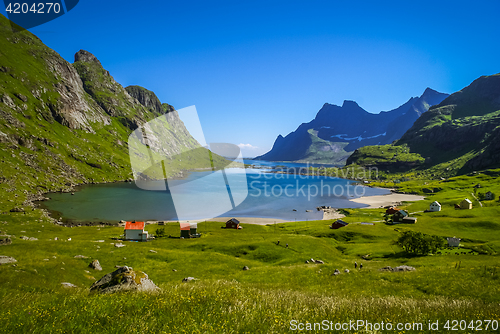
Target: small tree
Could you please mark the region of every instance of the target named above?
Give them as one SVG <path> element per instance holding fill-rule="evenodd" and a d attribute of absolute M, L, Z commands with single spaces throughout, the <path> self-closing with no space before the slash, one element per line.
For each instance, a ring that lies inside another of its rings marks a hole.
<path fill-rule="evenodd" d="M 155 236 L 158 238 L 163 237 L 165 237 L 166 234 L 165 229 L 166 228 L 157 228 L 155 232 Z"/>
<path fill-rule="evenodd" d="M 407 253 L 419 255 L 426 255 L 430 253 L 434 253 L 441 249 L 446 247 L 445 241 L 442 237 L 436 236 L 427 235 L 420 232 L 408 231 L 404 231 L 400 236 L 395 243 L 404 249 Z"/>

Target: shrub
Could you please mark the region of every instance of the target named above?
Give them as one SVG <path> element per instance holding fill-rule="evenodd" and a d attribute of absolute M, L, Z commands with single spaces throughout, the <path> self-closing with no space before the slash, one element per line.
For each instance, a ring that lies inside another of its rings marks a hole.
<path fill-rule="evenodd" d="M 157 228 L 155 232 L 155 236 L 158 238 L 163 237 L 165 237 L 166 234 L 165 229 L 166 228 Z"/>
<path fill-rule="evenodd" d="M 404 231 L 395 243 L 404 249 L 407 253 L 419 255 L 426 255 L 430 253 L 434 253 L 441 249 L 446 248 L 446 243 L 444 238 L 437 236 L 427 235 L 420 232 L 408 231 Z"/>

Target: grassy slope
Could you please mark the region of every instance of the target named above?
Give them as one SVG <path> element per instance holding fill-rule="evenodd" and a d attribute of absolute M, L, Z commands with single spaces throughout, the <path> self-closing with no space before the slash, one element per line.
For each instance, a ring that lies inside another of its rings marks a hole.
<path fill-rule="evenodd" d="M 351 209 L 345 220 L 351 224 L 339 230 L 328 229 L 328 221 L 296 222 L 266 226 L 244 225 L 243 230 L 224 230 L 221 223 L 199 223 L 199 231 L 204 235 L 199 239 L 187 240 L 164 238 L 146 243 L 126 242 L 125 248 L 116 248 L 110 243 L 124 231 L 116 227 L 85 227 L 65 228 L 53 225 L 37 211 L 0 216 L 0 231 L 15 236 L 11 245 L 0 246 L 0 254 L 16 257 L 18 266 L 2 265 L 0 271 L 3 282 L 0 294 L 4 302 L 0 307 L 0 322 L 7 324 L 7 330 L 29 331 L 36 328 L 42 332 L 67 329 L 104 332 L 123 330 L 182 332 L 285 332 L 291 319 L 318 321 L 325 319 L 348 321 L 360 317 L 372 320 L 409 321 L 456 319 L 499 319 L 500 242 L 498 237 L 500 208 L 497 201 L 485 202 L 481 209 L 474 200 L 474 210 L 456 211 L 452 205 L 472 192 L 472 186 L 478 183 L 490 186 L 481 189 L 500 193 L 500 185 L 496 179 L 500 170 L 489 173 L 451 178 L 447 182 L 415 180 L 395 184 L 402 190 L 420 192 L 425 188 L 442 188 L 438 193 L 427 195 L 428 199 L 404 207 L 419 219 L 416 225 L 386 225 L 381 222 L 383 209 Z M 143 295 L 87 296 L 85 290 L 105 273 L 114 270 L 114 265 L 128 265 L 145 272 L 165 291 L 158 296 Z M 445 237 L 454 236 L 462 238 L 467 255 L 442 255 L 411 257 L 392 244 L 399 232 L 408 229 Z M 377 270 L 387 265 L 396 266 L 403 263 L 418 268 L 415 273 L 385 273 Z M 93 258 L 99 259 L 105 271 L 86 273 L 87 266 Z M 434 199 L 443 203 L 443 212 L 422 213 Z M 168 235 L 179 236 L 178 224 L 168 224 L 165 228 Z M 66 291 L 60 286 L 60 282 L 71 282 L 80 287 L 74 291 Z M 200 279 L 192 284 L 180 284 L 181 279 L 188 276 Z M 310 258 L 324 260 L 324 265 L 304 264 Z M 39 241 L 26 241 L 18 238 L 22 235 L 37 237 Z M 364 265 L 362 271 L 352 268 L 355 261 Z M 158 226 L 149 224 L 148 230 L 153 233 Z M 375 221 L 373 227 L 357 223 Z M 79 254 L 85 255 L 90 259 L 74 259 Z M 343 271 L 339 276 L 332 276 L 335 269 Z M 241 270 L 244 265 L 251 267 L 249 271 Z M 342 273 L 346 267 L 351 273 Z"/>
<path fill-rule="evenodd" d="M 124 92 L 123 88 L 118 84 L 101 68 L 93 64 L 78 62 L 75 66 L 81 68 L 81 72 L 96 80 L 95 84 L 86 88 L 94 94 L 98 103 L 109 109 L 112 108 L 117 117 L 112 117 L 109 125 L 99 122 L 90 123 L 93 133 L 82 129 L 71 129 L 55 121 L 49 105 L 57 106 L 60 95 L 54 87 L 60 82 L 58 76 L 52 72 L 46 60 L 53 59 L 71 66 L 28 31 L 13 33 L 5 17 L 0 17 L 0 114 L 0 207 L 0 212 L 8 211 L 16 207 L 24 207 L 31 211 L 28 200 L 35 194 L 40 195 L 47 192 L 64 190 L 68 191 L 72 185 L 93 182 L 107 182 L 124 180 L 132 177 L 127 141 L 131 130 L 126 126 L 134 116 L 148 120 L 158 116 L 139 105 L 129 102 L 123 93 L 112 94 L 102 87 L 114 86 L 115 91 Z M 167 176 L 175 175 L 180 170 L 206 167 L 205 162 L 198 159 L 201 153 L 197 151 L 181 160 L 169 161 L 166 165 Z M 175 146 L 180 148 L 184 144 L 197 145 L 189 135 L 177 131 L 177 127 L 168 131 L 178 137 Z M 214 155 L 216 165 L 226 164 L 225 159 Z M 91 96 L 85 93 L 83 98 L 96 105 Z M 172 120 L 173 126 L 177 126 L 180 121 Z"/>

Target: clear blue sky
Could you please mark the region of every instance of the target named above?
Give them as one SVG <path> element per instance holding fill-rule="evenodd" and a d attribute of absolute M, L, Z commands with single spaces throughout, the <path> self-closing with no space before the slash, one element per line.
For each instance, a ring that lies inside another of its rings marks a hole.
<path fill-rule="evenodd" d="M 269 150 L 278 134 L 286 135 L 302 123 L 310 121 L 324 103 L 342 104 L 345 99 L 354 100 L 371 113 L 393 109 L 430 87 L 439 91 L 449 93 L 459 90 L 481 75 L 488 75 L 500 72 L 500 27 L 498 23 L 500 1 L 280 1 L 276 0 L 258 1 L 105 1 L 83 0 L 65 16 L 30 30 L 67 60 L 73 62 L 74 53 L 81 49 L 91 51 L 121 85 L 140 85 L 154 91 L 161 100 L 180 108 L 196 104 L 207 142 L 226 142 L 252 145 L 258 149 L 244 151 L 246 156 L 264 153 Z"/>

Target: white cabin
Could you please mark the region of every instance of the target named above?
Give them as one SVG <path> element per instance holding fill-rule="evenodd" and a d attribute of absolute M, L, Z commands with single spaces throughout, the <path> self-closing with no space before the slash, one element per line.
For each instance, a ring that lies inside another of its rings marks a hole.
<path fill-rule="evenodd" d="M 429 211 L 435 212 L 440 211 L 442 207 L 440 203 L 436 201 L 434 201 L 434 202 L 430 204 Z"/>

